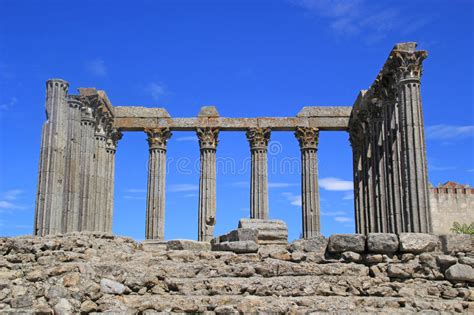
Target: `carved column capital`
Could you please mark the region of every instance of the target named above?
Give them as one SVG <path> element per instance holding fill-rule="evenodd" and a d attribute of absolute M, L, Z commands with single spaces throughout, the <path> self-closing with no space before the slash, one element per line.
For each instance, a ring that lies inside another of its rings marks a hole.
<path fill-rule="evenodd" d="M 297 139 L 299 143 L 300 147 L 301 150 L 312 149 L 317 150 L 318 143 L 319 139 L 319 130 L 318 128 L 306 127 L 297 127 L 295 132 L 295 136 Z"/>
<path fill-rule="evenodd" d="M 150 150 L 155 149 L 167 150 L 166 149 L 166 145 L 168 140 L 171 136 L 172 134 L 170 130 L 171 129 L 164 127 L 166 128 L 145 128 L 145 130 L 144 130 L 148 137 L 147 139 L 149 146 Z"/>
<path fill-rule="evenodd" d="M 116 151 L 117 146 L 118 142 L 122 137 L 123 136 L 122 132 L 117 129 L 113 128 L 114 129 L 109 130 L 107 134 L 106 146 L 107 150 L 111 152 L 112 153 Z"/>
<path fill-rule="evenodd" d="M 360 152 L 361 152 L 364 144 L 364 135 L 363 128 L 360 121 L 358 121 L 351 124 L 349 131 L 349 140 L 353 149 L 353 151 Z"/>
<path fill-rule="evenodd" d="M 400 51 L 394 50 L 389 58 L 391 62 L 390 66 L 390 70 L 394 73 L 397 83 L 405 80 L 415 80 L 419 81 L 421 77 L 422 73 L 422 64 L 423 60 L 427 58 L 427 51 L 416 51 L 412 52 L 404 51 Z"/>
<path fill-rule="evenodd" d="M 246 134 L 248 141 L 249 141 L 251 150 L 266 150 L 268 143 L 270 139 L 271 129 L 269 128 L 263 128 L 259 127 L 257 128 L 251 128 L 247 130 Z"/>
<path fill-rule="evenodd" d="M 206 128 L 197 128 L 196 132 L 199 140 L 200 149 L 202 150 L 207 149 L 216 149 L 218 142 L 218 136 L 219 130 L 216 128 L 204 127 Z"/>

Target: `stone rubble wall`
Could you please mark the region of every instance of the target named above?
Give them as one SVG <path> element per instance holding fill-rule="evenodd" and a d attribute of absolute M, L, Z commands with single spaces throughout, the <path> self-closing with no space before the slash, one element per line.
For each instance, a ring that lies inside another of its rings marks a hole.
<path fill-rule="evenodd" d="M 378 313 L 408 313 L 422 311 L 449 313 L 474 313 L 474 262 L 473 237 L 463 235 L 437 236 L 411 233 L 403 234 L 334 235 L 329 238 L 317 237 L 307 240 L 298 240 L 286 245 L 258 245 L 257 252 L 241 254 L 227 251 L 212 251 L 209 243 L 184 240 L 140 244 L 131 239 L 106 234 L 84 232 L 42 237 L 27 236 L 12 238 L 0 238 L 0 313 L 22 313 L 61 314 L 102 312 L 153 314 L 159 312 L 247 313 L 258 312 L 292 313 L 334 311 L 349 313 L 365 312 Z"/>

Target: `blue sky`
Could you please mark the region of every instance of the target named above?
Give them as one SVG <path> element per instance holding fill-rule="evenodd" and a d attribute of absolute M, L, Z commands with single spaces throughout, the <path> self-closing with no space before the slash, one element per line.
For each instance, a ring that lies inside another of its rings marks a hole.
<path fill-rule="evenodd" d="M 473 95 L 474 77 L 473 48 L 474 10 L 472 1 L 377 1 L 359 0 L 337 1 L 324 0 L 224 1 L 136 1 L 127 3 L 118 1 L 0 1 L 0 235 L 16 235 L 32 233 L 41 130 L 44 119 L 45 81 L 50 78 L 62 78 L 69 82 L 71 95 L 80 87 L 94 87 L 105 90 L 114 105 L 137 105 L 166 108 L 173 117 L 194 117 L 202 105 L 216 105 L 222 117 L 293 116 L 304 106 L 352 105 L 358 92 L 371 84 L 395 42 L 418 41 L 419 48 L 429 50 L 429 58 L 425 61 L 422 87 L 430 181 L 435 184 L 449 180 L 474 185 L 474 110 Z M 198 144 L 192 132 L 175 132 L 168 144 L 167 200 L 165 232 L 166 239 L 181 238 L 196 239 L 198 170 L 194 166 L 199 157 Z M 348 135 L 343 132 L 320 132 L 319 165 L 323 234 L 353 232 L 352 165 Z M 145 228 L 145 207 L 148 149 L 144 133 L 128 133 L 120 141 L 116 157 L 115 211 L 113 227 L 114 233 L 143 239 Z M 228 167 L 221 167 L 217 179 L 217 223 L 215 233 L 222 234 L 236 227 L 239 218 L 249 216 L 249 148 L 244 133 L 221 133 L 217 156 Z M 288 166 L 299 160 L 298 144 L 291 132 L 273 132 L 269 157 L 270 217 L 286 220 L 291 239 L 298 238 L 301 228 L 299 169 Z"/>

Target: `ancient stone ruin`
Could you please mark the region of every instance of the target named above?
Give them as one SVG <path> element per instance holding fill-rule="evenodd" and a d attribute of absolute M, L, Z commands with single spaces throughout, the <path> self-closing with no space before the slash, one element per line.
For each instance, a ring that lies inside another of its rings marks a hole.
<path fill-rule="evenodd" d="M 420 94 L 420 81 L 423 60 L 427 55 L 425 51 L 417 51 L 415 43 L 396 44 L 382 69 L 369 89 L 360 92 L 353 107 L 305 107 L 294 117 L 228 118 L 220 117 L 215 107 L 203 107 L 196 118 L 172 118 L 164 108 L 113 106 L 104 92 L 93 88 L 80 88 L 78 95 L 68 95 L 68 83 L 58 79 L 47 80 L 46 119 L 43 130 L 34 234 L 41 235 L 81 231 L 111 232 L 113 213 L 114 155 L 123 132 L 145 132 L 148 138 L 149 152 L 146 238 L 161 240 L 164 235 L 165 203 L 166 145 L 173 132 L 195 130 L 200 144 L 199 218 L 198 241 L 212 240 L 216 216 L 216 154 L 219 132 L 238 131 L 245 132 L 250 145 L 251 165 L 250 219 L 269 219 L 268 201 L 267 146 L 272 132 L 293 131 L 301 149 L 302 234 L 305 239 L 320 235 L 320 216 L 317 153 L 319 131 L 348 131 L 353 152 L 356 229 L 358 233 L 381 232 L 431 232 L 431 227 L 422 108 Z"/>
<path fill-rule="evenodd" d="M 416 51 L 414 42 L 395 45 L 372 87 L 360 93 L 353 107 L 305 107 L 294 117 L 260 118 L 222 118 L 214 107 L 203 107 L 196 118 L 173 118 L 162 108 L 112 106 L 105 93 L 91 88 L 79 90 L 79 95 L 68 95 L 68 83 L 56 79 L 47 81 L 46 120 L 43 131 L 34 236 L 0 238 L 0 313 L 66 314 L 81 313 L 134 314 L 193 313 L 218 314 L 245 314 L 249 313 L 294 314 L 329 312 L 358 313 L 474 313 L 474 236 L 458 234 L 436 235 L 432 233 L 420 91 L 421 64 L 426 55 L 425 51 Z M 317 151 L 319 131 L 348 131 L 353 152 L 356 234 L 336 234 L 326 239 L 320 233 Z M 200 146 L 200 175 L 198 240 L 164 240 L 166 145 L 172 134 L 183 130 L 196 131 Z M 111 234 L 113 212 L 114 156 L 122 131 L 146 132 L 149 150 L 146 240 L 140 243 Z M 241 219 L 235 230 L 215 237 L 213 232 L 216 219 L 216 156 L 219 132 L 244 131 L 250 144 L 251 166 L 250 218 Z M 293 131 L 301 147 L 302 238 L 289 243 L 286 222 L 269 219 L 267 172 L 267 147 L 271 132 Z M 440 211 L 458 201 L 466 201 L 467 188 L 437 187 L 439 195 L 436 209 Z"/>

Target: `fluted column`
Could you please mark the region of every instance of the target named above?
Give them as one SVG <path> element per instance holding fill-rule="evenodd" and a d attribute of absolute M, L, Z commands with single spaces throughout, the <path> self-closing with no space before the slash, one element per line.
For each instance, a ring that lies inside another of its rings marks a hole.
<path fill-rule="evenodd" d="M 79 221 L 80 203 L 80 193 L 81 189 L 80 185 L 81 163 L 81 110 L 82 104 L 76 96 L 70 96 L 68 102 L 69 106 L 68 147 L 67 151 L 66 168 L 67 175 L 65 179 L 65 191 L 64 195 L 65 209 L 65 214 L 63 217 L 63 232 L 67 232 L 80 231 Z"/>
<path fill-rule="evenodd" d="M 250 217 L 257 219 L 268 219 L 268 181 L 267 158 L 267 146 L 270 138 L 271 128 L 250 128 L 246 134 L 248 140 L 249 140 L 251 152 L 251 175 L 250 208 Z"/>
<path fill-rule="evenodd" d="M 316 128 L 298 127 L 296 130 L 295 135 L 299 142 L 301 153 L 301 187 L 302 209 L 302 228 L 303 238 L 310 238 L 320 235 L 320 202 L 318 182 L 318 169 L 317 150 L 319 134 L 319 130 Z"/>
<path fill-rule="evenodd" d="M 105 188 L 106 186 L 105 205 L 105 211 L 104 232 L 112 232 L 112 228 L 114 204 L 114 186 L 115 164 L 115 156 L 117 145 L 118 140 L 122 139 L 122 133 L 115 129 L 108 131 L 106 143 L 107 162 L 106 165 L 106 181 Z"/>
<path fill-rule="evenodd" d="M 426 155 L 422 107 L 420 92 L 420 82 L 422 71 L 422 62 L 427 56 L 426 51 L 415 51 L 415 45 L 405 50 L 397 50 L 393 52 L 393 70 L 396 77 L 398 94 L 397 97 L 399 104 L 402 153 L 402 178 L 404 186 L 404 206 L 409 212 L 407 214 L 406 231 L 415 232 L 432 232 L 429 203 Z"/>
<path fill-rule="evenodd" d="M 94 110 L 90 103 L 84 97 L 83 101 L 84 105 L 81 109 L 81 160 L 80 158 L 81 168 L 80 185 L 81 189 L 80 204 L 79 225 L 81 230 L 92 230 L 93 206 L 93 195 L 94 191 L 92 183 L 92 177 L 95 167 L 94 168 L 95 163 L 94 154 L 96 150 L 96 144 L 94 136 L 95 132 L 95 125 Z"/>
<path fill-rule="evenodd" d="M 214 128 L 198 128 L 197 132 L 200 148 L 200 175 L 199 194 L 198 217 L 198 241 L 210 241 L 213 237 L 213 233 L 216 220 L 216 148 L 218 141 L 218 129 Z"/>
<path fill-rule="evenodd" d="M 164 240 L 164 226 L 165 204 L 165 187 L 166 165 L 166 147 L 167 141 L 171 135 L 169 128 L 156 128 L 154 129 L 144 129 L 148 137 L 149 151 L 148 176 L 147 205 L 146 236 L 147 239 L 155 239 Z"/>
<path fill-rule="evenodd" d="M 104 231 L 106 193 L 105 188 L 105 171 L 107 159 L 106 150 L 106 139 L 105 122 L 100 117 L 96 127 L 95 134 L 96 149 L 95 154 L 95 166 L 93 178 L 94 178 L 94 186 L 95 188 L 93 192 L 94 204 L 93 208 L 94 216 L 92 227 L 94 231 Z"/>
<path fill-rule="evenodd" d="M 53 234 L 62 232 L 62 220 L 64 208 L 64 189 L 66 152 L 67 148 L 68 122 L 68 104 L 66 99 L 68 91 L 68 83 L 59 79 L 47 80 L 46 112 L 47 120 L 43 126 L 40 163 L 37 198 L 35 216 L 35 224 L 34 233 L 37 235 Z"/>

